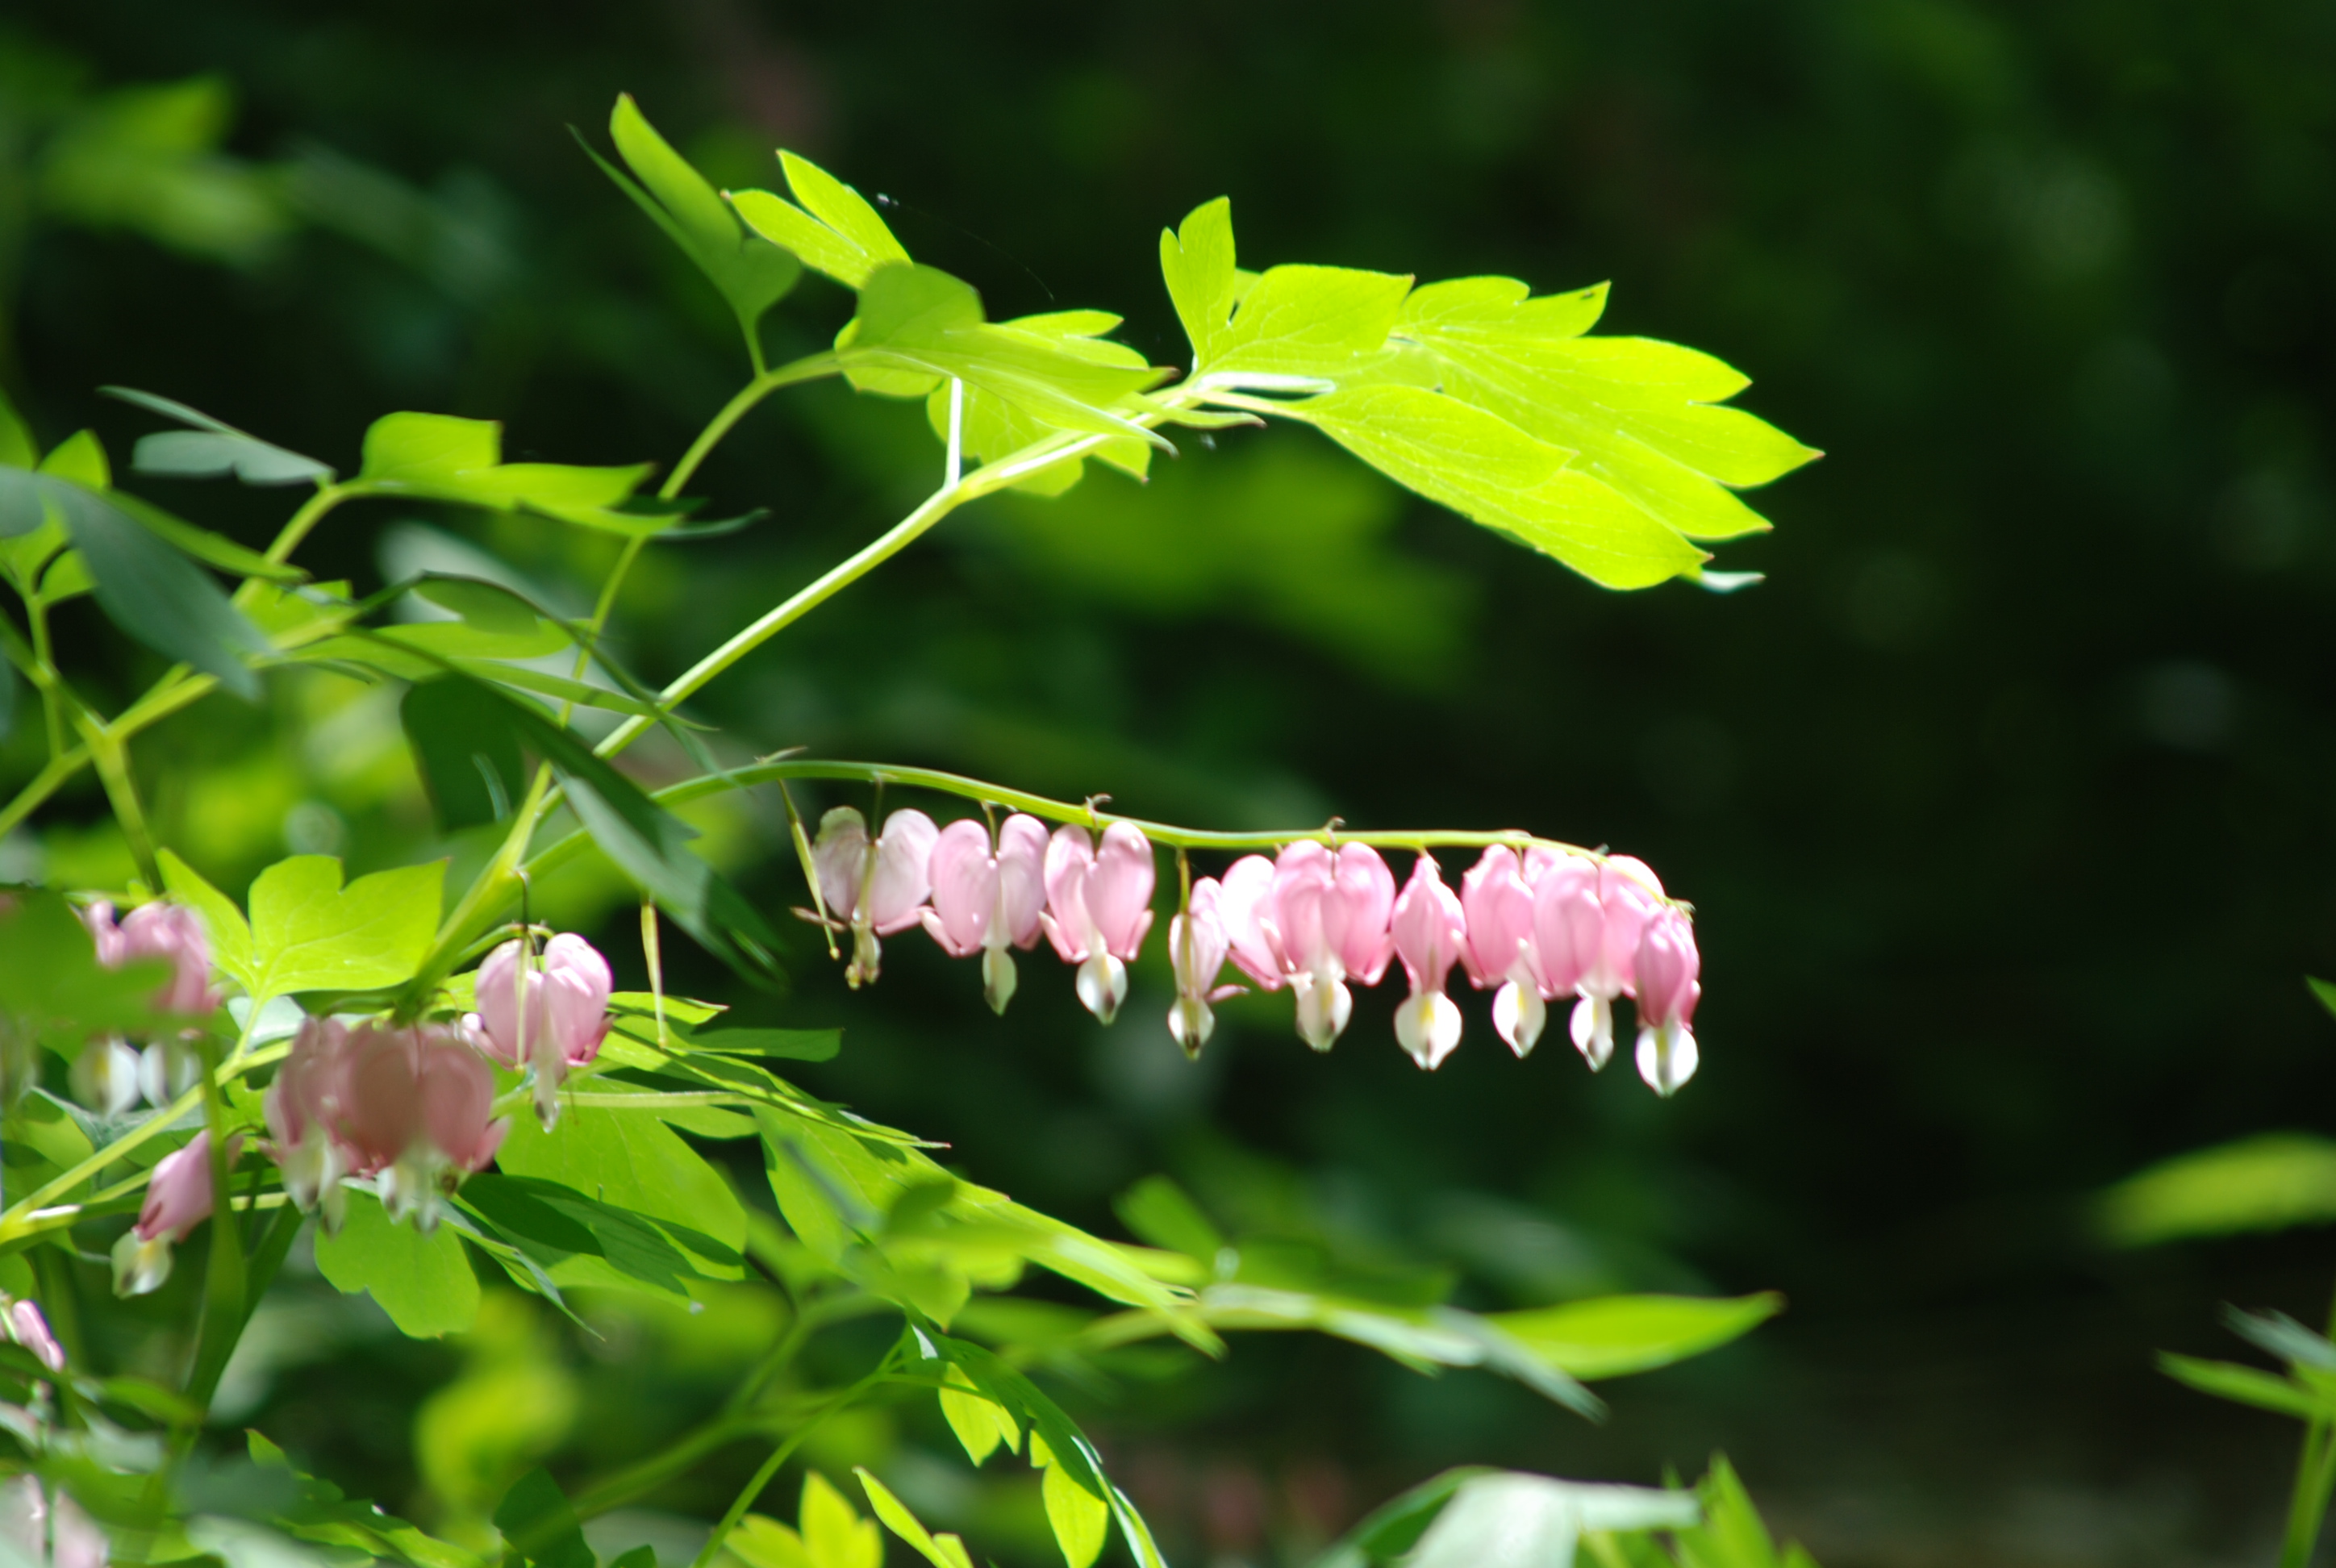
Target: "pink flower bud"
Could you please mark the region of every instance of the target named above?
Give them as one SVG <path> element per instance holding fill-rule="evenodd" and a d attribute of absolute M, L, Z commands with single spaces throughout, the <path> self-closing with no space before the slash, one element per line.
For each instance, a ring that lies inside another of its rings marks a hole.
<path fill-rule="evenodd" d="M 1700 1059 L 1690 1025 L 1699 996 L 1699 957 L 1689 921 L 1678 911 L 1665 909 L 1646 923 L 1634 960 L 1640 1027 L 1636 1047 L 1637 1064 L 1643 1080 L 1666 1098 L 1692 1076 Z"/>
<path fill-rule="evenodd" d="M 29 1299 L 6 1304 L 5 1318 L 8 1334 L 13 1340 L 31 1352 L 52 1371 L 62 1372 L 65 1365 L 64 1352 L 55 1339 L 39 1306 Z M 0 1303 L 7 1303 L 7 1298 L 0 1295 Z"/>
<path fill-rule="evenodd" d="M 1105 831 L 1099 849 L 1086 829 L 1066 824 L 1050 840 L 1044 862 L 1047 908 L 1041 919 L 1050 941 L 1063 960 L 1081 965 L 1076 986 L 1082 1003 L 1103 1022 L 1109 1023 L 1127 993 L 1126 962 L 1134 960 L 1153 920 L 1150 905 L 1156 876 L 1152 848 L 1142 832 L 1121 822 Z"/>
<path fill-rule="evenodd" d="M 203 1132 L 153 1166 L 141 1213 L 133 1227 L 118 1240 L 112 1254 L 117 1294 L 132 1296 L 151 1292 L 167 1281 L 172 1265 L 172 1248 L 213 1212 L 214 1201 L 209 1132 Z M 231 1169 L 239 1153 L 240 1137 L 229 1138 L 225 1161 Z"/>
<path fill-rule="evenodd" d="M 831 918 L 853 931 L 855 952 L 846 978 L 853 987 L 877 979 L 881 963 L 881 938 L 919 921 L 919 911 L 930 891 L 930 859 L 939 832 L 927 814 L 910 808 L 892 813 L 873 845 L 867 837 L 864 819 L 854 807 L 837 807 L 823 815 L 813 853 L 821 892 Z"/>
<path fill-rule="evenodd" d="M 962 819 L 941 830 L 930 856 L 932 904 L 920 912 L 925 927 L 953 958 L 982 952 L 986 995 L 994 1010 L 1002 1014 L 1014 991 L 1017 979 L 1008 947 L 1031 948 L 1039 933 L 1046 898 L 1045 870 L 1047 839 L 1043 823 L 1018 813 L 1002 823 L 994 854 L 987 827 L 976 819 Z"/>
<path fill-rule="evenodd" d="M 198 917 L 191 911 L 167 901 L 155 901 L 135 910 L 117 927 L 113 923 L 112 904 L 100 901 L 83 911 L 83 919 L 91 930 L 101 964 L 115 969 L 141 960 L 163 959 L 172 966 L 171 979 L 154 996 L 153 1004 L 158 1009 L 191 1016 L 208 1015 L 219 1002 L 210 982 L 211 956 L 209 941 Z"/>
<path fill-rule="evenodd" d="M 1392 909 L 1392 939 L 1411 985 L 1411 997 L 1397 1008 L 1396 1026 L 1399 1041 L 1423 1069 L 1433 1070 L 1457 1047 L 1463 1028 L 1459 1010 L 1444 990 L 1450 969 L 1461 957 L 1468 937 L 1462 903 L 1443 882 L 1434 857 L 1422 852 L 1416 861 L 1414 873 Z"/>
<path fill-rule="evenodd" d="M 1222 888 L 1215 879 L 1203 878 L 1192 885 L 1186 911 L 1173 918 L 1169 934 L 1170 955 L 1179 993 L 1168 1017 L 1172 1035 L 1189 1056 L 1196 1057 L 1214 1029 L 1211 1004 L 1244 991 L 1241 986 L 1214 984 L 1231 948 L 1220 911 Z"/>

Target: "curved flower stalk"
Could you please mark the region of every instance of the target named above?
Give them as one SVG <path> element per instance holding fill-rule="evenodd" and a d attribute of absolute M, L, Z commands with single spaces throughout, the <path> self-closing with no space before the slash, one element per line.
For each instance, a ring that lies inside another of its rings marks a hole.
<path fill-rule="evenodd" d="M 881 968 L 881 937 L 920 922 L 920 910 L 930 890 L 929 862 L 939 832 L 928 815 L 913 809 L 893 812 L 872 844 L 867 836 L 865 821 L 856 809 L 846 805 L 824 813 L 812 853 L 827 921 L 832 929 L 848 929 L 853 936 L 853 954 L 846 978 L 854 988 L 877 979 Z"/>
<path fill-rule="evenodd" d="M 1032 949 L 1041 930 L 1046 900 L 1046 863 L 1048 843 L 1045 825 L 1027 814 L 1016 813 L 1000 824 L 994 851 L 985 824 L 964 818 L 940 830 L 930 853 L 931 906 L 920 912 L 923 924 L 946 952 L 956 958 L 981 953 L 985 997 L 992 1010 L 1002 1015 L 1017 989 L 1017 976 L 1009 948 Z"/>
<path fill-rule="evenodd" d="M 1156 874 L 1150 843 L 1140 831 L 1123 823 L 1105 830 L 1099 849 L 1088 830 L 1067 824 L 1058 829 L 1047 845 L 1045 865 L 1046 908 L 1040 920 L 1054 948 L 1065 961 L 1080 965 L 1076 986 L 1082 1004 L 1103 1023 L 1111 1023 L 1127 992 L 1126 964 L 1136 958 L 1153 919 L 1149 907 Z"/>
<path fill-rule="evenodd" d="M 205 1131 L 155 1164 L 138 1221 L 117 1242 L 112 1254 L 116 1292 L 126 1297 L 145 1294 L 160 1288 L 170 1275 L 174 1247 L 213 1213 L 214 1202 L 209 1134 Z M 230 1169 L 239 1152 L 240 1138 L 231 1137 L 227 1144 L 226 1162 Z"/>
<path fill-rule="evenodd" d="M 547 1132 L 558 1123 L 560 1088 L 569 1070 L 592 1063 L 609 1028 L 608 1007 L 614 979 L 606 959 L 579 935 L 563 932 L 551 938 L 539 960 L 525 952 L 521 940 L 505 942 L 492 951 L 478 970 L 474 989 L 480 1009 L 464 1020 L 476 1037 L 484 1040 L 489 1054 L 508 1067 L 531 1069 L 538 1117 Z"/>

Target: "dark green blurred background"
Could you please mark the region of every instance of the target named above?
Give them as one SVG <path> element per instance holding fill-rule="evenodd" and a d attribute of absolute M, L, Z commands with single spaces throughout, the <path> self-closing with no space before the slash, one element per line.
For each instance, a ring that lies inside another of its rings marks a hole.
<path fill-rule="evenodd" d="M 1775 535 L 1722 552 L 1769 579 L 1730 599 L 1681 586 L 1612 597 L 1408 497 L 1302 430 L 1191 440 L 1146 490 L 1107 473 L 1057 502 L 986 502 L 708 693 L 739 754 L 800 745 L 961 769 L 1122 809 L 1222 825 L 1520 825 L 1640 854 L 1701 911 L 1704 1072 L 1660 1105 L 1623 1067 L 1593 1080 L 1561 1040 L 1519 1064 L 1476 1010 L 1460 1056 L 1424 1078 L 1392 1045 L 1385 998 L 1317 1060 L 1289 1033 L 1286 1000 L 1231 1008 L 1196 1069 L 1161 1025 L 1163 974 L 1113 1033 L 1034 960 L 1005 1022 L 920 936 L 897 942 L 883 987 L 852 998 L 805 942 L 792 998 L 749 1005 L 848 1027 L 838 1062 L 802 1075 L 868 1114 L 949 1142 L 976 1177 L 1087 1224 L 1138 1174 L 1172 1171 L 1228 1214 L 1464 1270 L 1465 1300 L 1530 1304 L 1621 1287 L 1788 1294 L 1792 1309 L 1715 1359 L 1608 1388 L 1615 1414 L 1595 1427 L 1481 1378 L 1427 1380 L 1339 1345 L 1247 1340 L 1231 1365 L 1084 1404 L 1183 1561 L 1263 1563 L 1455 1461 L 1645 1481 L 1729 1451 L 1782 1526 L 1832 1564 L 2209 1563 L 2267 1553 L 2291 1430 L 2210 1403 L 2149 1367 L 2155 1347 L 2222 1354 L 2218 1301 L 2319 1315 L 2330 1282 L 2325 1233 L 2122 1256 L 2088 1239 L 2083 1203 L 2162 1154 L 2266 1127 L 2327 1128 L 2336 1027 L 2309 1000 L 2305 971 L 2336 969 L 2327 784 L 2335 562 L 2336 6 L 2326 3 L 790 6 L 751 0 L 334 6 L 234 0 L 14 0 L 0 34 L 0 272 L 12 298 L 2 378 L 47 441 L 93 423 L 119 458 L 151 425 L 92 393 L 127 383 L 351 468 L 365 423 L 393 407 L 506 419 L 511 455 L 583 463 L 670 460 L 744 375 L 726 312 L 573 145 L 621 89 L 721 184 L 773 184 L 774 143 L 803 151 L 868 191 L 923 258 L 981 287 L 993 315 L 1099 305 L 1157 364 L 1187 357 L 1153 266 L 1155 235 L 1201 200 L 1231 196 L 1243 255 L 1418 273 L 1504 272 L 1552 291 L 1612 278 L 1607 329 L 1676 338 L 1755 377 L 1741 401 L 1830 454 L 1757 502 Z M 914 406 L 789 394 L 752 417 L 700 487 L 723 509 L 770 506 L 749 533 L 653 556 L 618 620 L 638 667 L 660 679 L 868 536 L 937 479 L 939 453 Z M 366 866 L 435 853 L 389 699 L 324 679 L 276 687 L 268 713 L 218 700 L 142 744 L 165 833 L 237 889 L 287 848 L 340 850 Z M 251 1417 L 394 1505 L 425 1485 L 410 1436 L 413 1403 L 467 1353 L 369 1339 L 344 1318 L 307 1352 L 322 1368 L 260 1385 Z M 544 526 L 371 510 L 336 518 L 309 554 L 331 574 L 379 581 L 387 560 L 483 541 L 552 593 L 587 594 L 604 559 Z M 125 874 L 92 791 L 0 851 L 15 872 L 103 885 Z M 639 1361 L 559 1430 L 573 1466 L 663 1400 L 702 1399 L 682 1362 Z M 774 800 L 711 821 L 713 842 L 772 907 L 798 901 Z M 922 1416 L 864 1433 L 939 1515 L 972 1509 Z M 240 537 L 264 539 L 281 496 L 150 482 L 154 499 Z M 570 1389 L 483 1400 L 554 1415 L 572 1394 L 547 1329 L 505 1321 L 510 1374 Z M 774 348 L 816 346 L 849 311 L 840 291 L 806 281 L 770 328 Z M 628 912 L 580 879 L 555 895 L 638 975 Z M 210 74 L 217 86 L 153 101 L 108 93 Z"/>

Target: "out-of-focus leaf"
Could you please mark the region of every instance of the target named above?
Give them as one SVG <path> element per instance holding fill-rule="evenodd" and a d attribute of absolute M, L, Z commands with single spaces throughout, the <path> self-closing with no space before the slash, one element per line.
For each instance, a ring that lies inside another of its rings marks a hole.
<path fill-rule="evenodd" d="M 121 89 L 97 97 L 72 116 L 48 144 L 37 173 L 41 203 L 58 217 L 96 228 L 134 229 L 174 248 L 239 265 L 258 260 L 292 225 L 271 174 L 219 151 L 233 114 L 232 92 L 220 77 L 205 75 L 173 83 Z"/>
<path fill-rule="evenodd" d="M 480 685 L 470 681 L 440 680 L 414 685 L 401 700 L 401 721 L 443 830 L 450 833 L 505 819 L 525 793 L 527 777 L 517 734 L 508 721 L 506 705 Z"/>
<path fill-rule="evenodd" d="M 1225 1244 L 1222 1233 L 1189 1195 L 1170 1178 L 1156 1174 L 1144 1178 L 1118 1199 L 1114 1206 L 1121 1219 L 1136 1236 L 1153 1245 L 1184 1253 L 1212 1267 Z"/>
<path fill-rule="evenodd" d="M 320 462 L 258 438 L 177 401 L 129 387 L 105 386 L 100 391 L 191 427 L 185 431 L 161 433 L 141 437 L 133 453 L 133 467 L 141 473 L 197 479 L 231 474 L 248 485 L 268 486 L 308 482 L 330 483 L 335 471 Z"/>
<path fill-rule="evenodd" d="M 1799 1545 L 1788 1544 L 1780 1553 L 1768 1529 L 1732 1466 L 1723 1455 L 1714 1455 L 1709 1472 L 1699 1489 L 1705 1522 L 1672 1536 L 1673 1549 L 1682 1568 L 1816 1568 L 1813 1561 Z"/>
<path fill-rule="evenodd" d="M 1639 1530 L 1692 1526 L 1701 1516 L 1694 1494 L 1620 1485 L 1586 1485 L 1522 1473 L 1498 1472 L 1471 1475 L 1456 1486 L 1405 1561 L 1408 1568 L 1529 1568 L 1572 1563 L 1579 1534 L 1585 1530 Z"/>
<path fill-rule="evenodd" d="M 2306 1420 L 2326 1420 L 2336 1417 L 2336 1399 L 2262 1369 L 2234 1363 L 2214 1361 L 2162 1352 L 2157 1359 L 2159 1368 L 2168 1376 L 2203 1393 Z"/>
<path fill-rule="evenodd" d="M 744 229 L 739 219 L 704 178 L 648 123 L 629 94 L 620 95 L 612 112 L 609 129 L 616 146 L 639 184 L 629 180 L 587 147 L 588 153 L 701 269 L 725 298 L 751 341 L 760 317 L 793 287 L 802 270 L 795 255 Z"/>
<path fill-rule="evenodd" d="M 2336 1141 L 2303 1133 L 2271 1133 L 2175 1156 L 2136 1174 L 2099 1195 L 2094 1214 L 2101 1236 L 2114 1246 L 2146 1246 L 2192 1237 L 2271 1231 L 2336 1221 Z"/>
<path fill-rule="evenodd" d="M 334 1484 L 298 1473 L 281 1449 L 255 1429 L 248 1434 L 250 1457 L 261 1470 L 278 1472 L 291 1478 L 297 1489 L 294 1502 L 277 1507 L 269 1521 L 295 1537 L 325 1545 L 352 1548 L 377 1558 L 398 1558 L 423 1568 L 482 1568 L 482 1560 L 472 1553 L 432 1536 L 368 1502 L 350 1499 Z"/>
<path fill-rule="evenodd" d="M 2226 1306 L 2222 1315 L 2226 1327 L 2258 1347 L 2300 1368 L 2307 1367 L 2321 1372 L 2336 1372 L 2336 1344 L 2282 1312 L 2254 1314 Z"/>
<path fill-rule="evenodd" d="M 1660 1295 L 1617 1296 L 1572 1302 L 1543 1309 L 1489 1314 L 1487 1318 L 1552 1366 L 1578 1378 L 1594 1379 L 1649 1370 L 1700 1355 L 1731 1342 L 1782 1310 L 1783 1298 L 1771 1291 L 1731 1300 Z"/>
<path fill-rule="evenodd" d="M 168 962 L 144 959 L 116 969 L 101 966 L 90 931 L 61 896 L 45 891 L 13 890 L 0 893 L 0 1014 L 72 1057 L 90 1035 L 107 1032 L 146 1033 L 166 1020 L 153 1009 L 152 998 L 171 979 Z"/>
<path fill-rule="evenodd" d="M 622 509 L 651 471 L 651 465 L 594 467 L 501 461 L 501 425 L 495 422 L 417 413 L 394 413 L 375 421 L 365 435 L 362 467 L 355 481 L 375 493 L 407 495 L 503 511 L 523 510 L 628 537 L 656 533 L 678 518 L 671 514 L 627 512 Z"/>
<path fill-rule="evenodd" d="M 871 206 L 854 190 L 799 155 L 783 150 L 779 154 L 784 174 L 800 207 L 769 192 L 751 190 L 734 193 L 729 200 L 748 226 L 810 267 L 856 290 L 863 287 L 873 269 L 888 263 L 907 263 L 910 258 Z"/>
<path fill-rule="evenodd" d="M 953 1534 L 932 1535 L 898 1498 L 864 1467 L 854 1468 L 877 1517 L 935 1568 L 974 1568 L 962 1539 Z"/>
<path fill-rule="evenodd" d="M 40 453 L 36 443 L 12 402 L 0 392 L 0 466 L 23 469 L 35 468 L 40 461 Z"/>
<path fill-rule="evenodd" d="M 512 1485 L 494 1512 L 493 1524 L 502 1533 L 507 1549 L 527 1562 L 547 1568 L 595 1568 L 597 1559 L 586 1541 L 574 1509 L 548 1472 L 539 1467 L 529 1472 Z"/>
<path fill-rule="evenodd" d="M 225 687 L 248 699 L 258 697 L 259 682 L 244 659 L 270 653 L 267 640 L 231 603 L 211 578 L 103 493 L 57 476 L 0 467 L 0 536 L 31 531 L 54 507 L 93 584 L 99 603 L 120 629 L 158 652 L 213 676 Z"/>
<path fill-rule="evenodd" d="M 394 1225 L 380 1203 L 368 1193 L 349 1191 L 345 1222 L 337 1233 L 318 1232 L 315 1252 L 319 1271 L 343 1294 L 369 1293 L 402 1332 L 412 1338 L 430 1338 L 467 1329 L 477 1316 L 481 1292 L 457 1232 L 443 1224 L 426 1235 L 414 1225 Z"/>
<path fill-rule="evenodd" d="M 253 882 L 248 894 L 252 951 L 248 972 L 236 974 L 256 1001 L 307 990 L 361 991 L 391 987 L 413 976 L 428 948 L 441 913 L 445 862 L 375 872 L 343 888 L 342 862 L 329 856 L 302 854 L 268 866 Z"/>

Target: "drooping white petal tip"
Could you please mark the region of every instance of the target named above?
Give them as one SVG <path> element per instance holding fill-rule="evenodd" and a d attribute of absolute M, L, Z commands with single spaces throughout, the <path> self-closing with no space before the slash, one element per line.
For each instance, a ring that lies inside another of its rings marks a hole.
<path fill-rule="evenodd" d="M 1128 982 L 1125 963 L 1107 952 L 1095 952 L 1081 964 L 1076 975 L 1076 989 L 1080 1000 L 1098 1020 L 1107 1025 L 1113 1021 L 1127 993 Z"/>
<path fill-rule="evenodd" d="M 1577 1001 L 1570 1019 L 1571 1037 L 1592 1071 L 1601 1070 L 1611 1058 L 1613 1046 L 1611 1001 L 1604 997 L 1585 996 Z"/>
<path fill-rule="evenodd" d="M 1416 994 L 1399 1006 L 1395 1020 L 1398 1041 L 1423 1070 L 1435 1070 L 1456 1047 L 1462 1035 L 1463 1020 L 1457 1005 L 1443 991 L 1428 991 Z"/>
<path fill-rule="evenodd" d="M 1530 1055 L 1546 1024 L 1547 1007 L 1533 987 L 1513 979 L 1504 984 L 1495 994 L 1492 1009 L 1497 1033 L 1521 1060 Z"/>
<path fill-rule="evenodd" d="M 1675 1024 L 1658 1028 L 1640 1029 L 1636 1047 L 1636 1062 L 1642 1079 L 1661 1096 L 1669 1097 L 1692 1077 L 1700 1061 L 1696 1040 L 1691 1031 Z"/>

